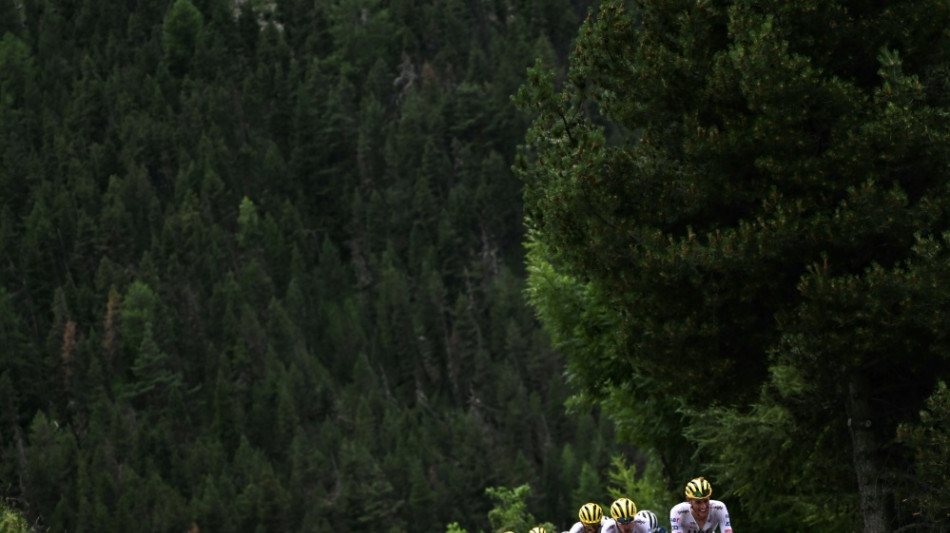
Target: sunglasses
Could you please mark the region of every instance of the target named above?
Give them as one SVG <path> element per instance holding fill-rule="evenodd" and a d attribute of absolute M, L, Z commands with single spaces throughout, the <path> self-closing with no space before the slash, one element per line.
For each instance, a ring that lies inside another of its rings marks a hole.
<path fill-rule="evenodd" d="M 634 521 L 634 517 L 629 517 L 627 518 L 618 518 L 614 519 L 620 524 L 626 525 Z"/>
<path fill-rule="evenodd" d="M 583 528 L 585 532 L 595 532 L 599 531 L 600 527 L 600 525 L 599 524 L 591 525 L 583 524 Z"/>

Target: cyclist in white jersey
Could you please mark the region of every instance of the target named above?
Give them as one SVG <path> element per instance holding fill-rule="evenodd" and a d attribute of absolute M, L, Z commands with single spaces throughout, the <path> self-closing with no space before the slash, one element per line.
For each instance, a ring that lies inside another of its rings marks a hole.
<path fill-rule="evenodd" d="M 648 533 L 667 533 L 666 529 L 660 525 L 657 517 L 651 510 L 641 510 L 637 512 L 634 522 L 637 526 L 636 531 L 645 531 Z"/>
<path fill-rule="evenodd" d="M 687 500 L 673 507 L 670 511 L 670 519 L 673 533 L 689 533 L 712 532 L 718 527 L 721 533 L 733 533 L 727 508 L 723 502 L 710 499 L 712 492 L 712 488 L 709 482 L 701 476 L 689 482 L 686 486 L 685 493 Z"/>
<path fill-rule="evenodd" d="M 580 521 L 574 524 L 569 531 L 569 533 L 618 533 L 617 526 L 614 520 L 606 517 L 603 514 L 602 508 L 597 503 L 586 503 L 580 509 L 578 514 Z"/>

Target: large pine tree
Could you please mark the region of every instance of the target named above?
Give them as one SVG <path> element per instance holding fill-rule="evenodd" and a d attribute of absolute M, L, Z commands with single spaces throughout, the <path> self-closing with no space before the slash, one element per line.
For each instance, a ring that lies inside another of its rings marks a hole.
<path fill-rule="evenodd" d="M 585 24 L 562 89 L 539 68 L 519 98 L 537 116 L 522 155 L 526 214 L 534 249 L 533 297 L 539 313 L 572 356 L 572 377 L 590 398 L 603 401 L 636 439 L 649 442 L 664 459 L 677 492 L 693 476 L 705 474 L 739 504 L 739 527 L 766 529 L 804 520 L 822 529 L 848 529 L 860 513 L 865 532 L 884 532 L 919 523 L 915 513 L 898 502 L 911 456 L 895 440 L 898 423 L 916 420 L 924 398 L 950 373 L 945 327 L 948 309 L 946 228 L 950 218 L 950 129 L 947 90 L 950 9 L 943 2 L 683 2 L 610 2 Z M 670 437 L 653 429 L 657 419 L 681 427 Z"/>

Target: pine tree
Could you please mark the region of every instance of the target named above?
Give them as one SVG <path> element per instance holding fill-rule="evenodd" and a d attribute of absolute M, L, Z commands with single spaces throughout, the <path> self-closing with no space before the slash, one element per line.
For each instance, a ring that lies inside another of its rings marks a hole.
<path fill-rule="evenodd" d="M 61 427 L 56 420 L 51 420 L 43 411 L 38 411 L 29 427 L 29 445 L 25 450 L 27 466 L 23 483 L 26 496 L 35 503 L 37 516 L 51 516 L 63 493 L 71 493 L 69 484 L 76 467 L 78 458 L 77 443 L 68 428 Z"/>
<path fill-rule="evenodd" d="M 950 13 L 936 6 L 847 5 L 843 3 L 696 5 L 638 3 L 629 13 L 620 2 L 609 2 L 583 26 L 564 88 L 555 92 L 553 78 L 537 69 L 519 99 L 536 117 L 522 154 L 526 217 L 541 260 L 533 263 L 536 306 L 561 328 L 562 342 L 572 343 L 574 377 L 587 396 L 624 410 L 641 383 L 666 383 L 667 400 L 654 404 L 656 417 L 669 420 L 673 408 L 685 415 L 685 434 L 701 445 L 692 472 L 704 463 L 756 513 L 761 527 L 774 527 L 792 515 L 829 528 L 841 526 L 860 511 L 865 532 L 887 531 L 914 523 L 914 518 L 891 516 L 893 472 L 909 462 L 905 452 L 886 445 L 899 423 L 915 415 L 934 380 L 950 371 L 942 328 L 935 325 L 946 309 L 925 288 L 944 278 L 942 226 L 948 218 L 944 172 L 950 157 L 945 101 L 925 89 L 947 65 L 947 40 L 931 47 Z M 784 462 L 806 457 L 815 464 L 851 465 L 850 472 L 822 470 L 828 477 L 744 466 L 764 452 L 763 443 L 785 450 Z M 564 313 L 587 298 L 588 324 Z M 557 286 L 574 292 L 547 292 Z"/>
<path fill-rule="evenodd" d="M 944 466 L 948 464 L 948 456 L 950 449 L 950 392 L 944 381 L 939 381 L 933 394 L 929 397 L 920 413 L 920 420 L 902 424 L 898 429 L 897 441 L 911 446 L 915 453 L 915 473 L 917 478 L 904 478 L 911 486 L 903 489 L 912 497 L 900 500 L 900 509 L 920 518 L 923 529 L 930 528 L 935 531 L 947 528 L 950 523 L 950 505 L 940 494 L 939 487 L 945 486 L 950 475 Z"/>
<path fill-rule="evenodd" d="M 189 67 L 196 50 L 203 25 L 203 21 L 201 13 L 190 0 L 176 0 L 171 5 L 163 23 L 163 47 L 165 51 L 165 56 L 171 71 L 179 75 L 183 75 Z"/>
<path fill-rule="evenodd" d="M 169 397 L 179 393 L 183 385 L 181 374 L 171 364 L 169 356 L 161 350 L 154 339 L 151 322 L 147 322 L 131 368 L 133 378 L 130 382 L 127 394 L 134 405 L 153 416 L 160 417 L 166 417 L 170 415 L 163 412 L 168 406 Z"/>
<path fill-rule="evenodd" d="M 16 310 L 14 302 L 4 288 L 0 287 L 0 353 L 0 372 L 6 381 L 4 401 L 9 403 L 0 403 L 0 412 L 4 416 L 7 427 L 1 431 L 19 431 L 18 425 L 24 425 L 29 420 L 20 420 L 21 413 L 33 412 L 44 405 L 43 398 L 47 398 L 48 391 L 44 390 L 43 383 L 47 368 L 30 343 L 26 334 L 28 330 Z"/>

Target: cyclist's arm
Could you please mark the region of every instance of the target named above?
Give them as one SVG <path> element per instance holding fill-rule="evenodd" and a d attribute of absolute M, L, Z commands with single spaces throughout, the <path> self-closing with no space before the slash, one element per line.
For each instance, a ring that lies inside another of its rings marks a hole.
<path fill-rule="evenodd" d="M 726 506 L 723 502 L 717 501 L 711 510 L 715 512 L 719 515 L 719 528 L 722 533 L 733 533 L 729 514 Z"/>

